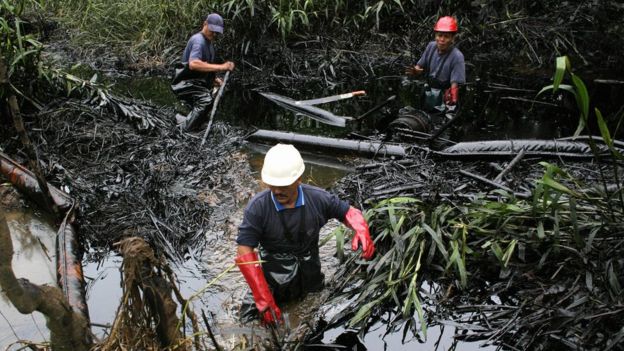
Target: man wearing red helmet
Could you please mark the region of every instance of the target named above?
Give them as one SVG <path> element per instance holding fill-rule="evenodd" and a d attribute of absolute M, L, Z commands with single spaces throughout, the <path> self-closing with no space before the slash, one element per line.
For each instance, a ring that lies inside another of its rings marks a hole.
<path fill-rule="evenodd" d="M 427 46 L 421 57 L 415 66 L 411 66 L 406 69 L 406 74 L 411 75 L 420 75 L 425 73 L 429 87 L 425 94 L 425 101 L 426 107 L 441 109 L 442 101 L 442 92 L 444 96 L 443 100 L 446 105 L 453 106 L 457 105 L 459 98 L 459 84 L 465 84 L 465 66 L 464 57 L 460 50 L 454 46 L 454 41 L 458 28 L 457 22 L 454 17 L 444 16 L 439 19 L 433 28 L 435 33 L 435 40 L 430 42 Z"/>

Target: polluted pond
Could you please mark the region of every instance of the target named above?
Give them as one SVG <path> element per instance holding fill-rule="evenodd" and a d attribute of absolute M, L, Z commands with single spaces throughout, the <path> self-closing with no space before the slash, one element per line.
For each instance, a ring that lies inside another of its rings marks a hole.
<path fill-rule="evenodd" d="M 203 132 L 183 133 L 175 126 L 173 109 L 110 95 L 93 102 L 67 98 L 46 106 L 28 126 L 48 182 L 65 196 L 52 201 L 63 215 L 31 216 L 16 195 L 12 210 L 4 210 L 15 259 L 41 257 L 42 278 L 12 270 L 34 284 L 56 286 L 63 291 L 83 293 L 91 336 L 83 343 L 99 350 L 129 349 L 218 349 L 403 350 L 421 348 L 434 350 L 621 349 L 624 332 L 621 325 L 623 272 L 621 156 L 624 144 L 605 135 L 569 138 L 568 125 L 541 136 L 509 131 L 475 121 L 480 104 L 468 105 L 459 124 L 444 127 L 453 118 L 442 115 L 437 121 L 412 110 L 397 111 L 405 104 L 399 80 L 366 88 L 368 93 L 315 108 L 285 108 L 317 97 L 280 91 L 281 105 L 248 88 L 226 97 L 205 145 L 201 147 Z M 262 188 L 258 173 L 268 146 L 281 141 L 300 146 L 307 166 L 303 181 L 331 190 L 365 211 L 377 249 L 375 259 L 365 262 L 347 249 L 351 234 L 339 222 L 331 222 L 321 232 L 321 256 L 327 279 L 325 290 L 283 307 L 287 320 L 278 329 L 238 323 L 238 308 L 247 288 L 233 261 L 237 231 L 246 202 Z M 80 238 L 81 273 L 84 285 L 72 290 L 56 274 L 58 229 L 73 223 Z M 39 315 L 18 321 L 2 309 L 7 328 L 3 327 L 2 345 L 44 345 L 50 335 Z M 26 196 L 37 198 L 41 193 L 35 174 L 22 173 L 17 183 L 8 156 L 2 159 L 4 177 Z M 2 152 L 27 165 L 20 141 L 3 130 Z M 335 117 L 365 118 L 339 126 Z M 71 198 L 72 220 L 60 202 Z M 489 87 L 490 94 L 499 94 L 503 87 Z M 388 118 L 404 120 L 389 127 Z M 474 86 L 475 100 L 483 94 Z"/>

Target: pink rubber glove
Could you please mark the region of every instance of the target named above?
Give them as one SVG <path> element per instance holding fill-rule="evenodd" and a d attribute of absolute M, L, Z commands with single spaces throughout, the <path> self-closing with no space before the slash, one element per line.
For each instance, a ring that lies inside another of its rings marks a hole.
<path fill-rule="evenodd" d="M 372 258 L 375 250 L 374 244 L 371 238 L 368 225 L 361 212 L 357 209 L 351 206 L 345 216 L 344 222 L 347 226 L 355 231 L 355 233 L 352 242 L 352 250 L 356 251 L 361 244 L 362 249 L 362 258 L 369 260 Z"/>

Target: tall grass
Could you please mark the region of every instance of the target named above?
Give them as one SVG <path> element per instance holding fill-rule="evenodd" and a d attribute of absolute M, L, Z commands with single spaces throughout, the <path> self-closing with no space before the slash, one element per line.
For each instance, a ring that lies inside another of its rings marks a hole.
<path fill-rule="evenodd" d="M 371 263 L 365 266 L 365 282 L 360 290 L 348 288 L 357 282 L 359 275 L 352 275 L 354 262 L 348 262 L 344 271 L 338 273 L 336 301 L 352 300 L 348 307 L 349 324 L 354 327 L 364 327 L 385 311 L 399 311 L 404 320 L 419 326 L 420 332 L 424 337 L 444 291 L 483 291 L 485 282 L 505 281 L 507 277 L 525 274 L 537 274 L 545 277 L 558 275 L 557 269 L 562 262 L 571 262 L 566 271 L 584 271 L 605 288 L 604 295 L 595 291 L 597 304 L 621 302 L 621 267 L 611 260 L 619 255 L 617 247 L 604 247 L 607 243 L 617 240 L 624 226 L 621 207 L 613 217 L 608 196 L 588 193 L 591 186 L 571 176 L 557 166 L 543 162 L 544 176 L 536 182 L 533 199 L 521 200 L 500 192 L 500 200 L 491 200 L 481 197 L 462 205 L 440 204 L 432 208 L 416 198 L 393 198 L 380 202 L 366 213 L 374 232 L 378 255 Z M 444 288 L 437 297 L 424 290 L 423 283 L 431 279 Z M 514 289 L 514 279 L 506 283 Z"/>
<path fill-rule="evenodd" d="M 85 95 L 99 99 L 107 96 L 107 88 L 98 84 L 96 75 L 89 80 L 85 80 L 68 73 L 62 69 L 52 66 L 42 58 L 43 45 L 39 40 L 39 34 L 40 23 L 36 22 L 46 1 L 40 0 L 18 0 L 14 2 L 0 1 L 0 99 L 3 103 L 12 96 L 17 96 L 21 106 L 27 105 L 28 109 L 41 109 L 44 102 L 58 95 L 76 95 L 84 97 Z"/>
<path fill-rule="evenodd" d="M 25 19 L 23 18 L 24 12 L 40 5 L 40 2 L 35 0 L 19 0 L 15 2 L 0 1 L 0 55 L 3 67 L 2 71 L 4 75 L 0 84 L 0 98 L 5 99 L 10 95 L 15 94 L 26 98 L 28 86 L 24 83 L 37 79 L 42 72 L 41 66 L 39 64 L 42 45 L 33 34 L 25 33 L 24 29 Z"/>
<path fill-rule="evenodd" d="M 264 35 L 286 38 L 293 35 L 303 34 L 312 27 L 322 30 L 333 25 L 341 26 L 347 24 L 359 26 L 373 24 L 379 27 L 380 21 L 385 17 L 390 19 L 398 13 L 405 15 L 404 3 L 417 4 L 416 0 L 402 1 L 398 0 L 388 1 L 359 2 L 316 0 L 271 0 L 267 1 L 247 0 L 217 0 L 202 2 L 183 0 L 90 0 L 86 1 L 70 0 L 51 0 L 47 3 L 47 10 L 53 11 L 58 19 L 66 26 L 74 29 L 73 37 L 81 45 L 110 44 L 110 49 L 135 55 L 154 56 L 166 56 L 173 47 L 178 49 L 185 44 L 189 34 L 199 29 L 206 14 L 215 11 L 223 15 L 226 20 L 226 31 L 231 33 L 235 30 L 238 38 L 250 37 L 255 38 Z"/>

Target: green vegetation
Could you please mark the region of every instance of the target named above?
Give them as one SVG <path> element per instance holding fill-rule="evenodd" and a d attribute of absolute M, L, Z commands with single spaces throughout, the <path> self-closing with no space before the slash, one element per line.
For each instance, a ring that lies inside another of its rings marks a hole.
<path fill-rule="evenodd" d="M 560 333 L 567 338 L 568 345 L 609 347 L 623 339 L 611 316 L 624 301 L 624 268 L 620 259 L 624 253 L 624 204 L 618 170 L 622 157 L 599 111 L 595 109 L 596 122 L 588 114 L 590 102 L 581 79 L 572 73 L 567 58 L 558 58 L 554 84 L 543 90 L 562 88 L 576 94 L 583 127 L 597 123 L 603 136 L 590 138 L 597 159 L 605 158 L 604 150 L 610 150 L 613 163 L 592 165 L 592 173 L 600 176 L 587 177 L 587 170 L 574 173 L 555 163 L 539 162 L 544 171 L 541 178 L 534 180 L 530 198 L 520 199 L 500 190 L 487 194 L 479 194 L 470 201 L 429 203 L 410 197 L 390 198 L 375 204 L 366 214 L 373 229 L 378 255 L 371 263 L 362 263 L 351 257 L 335 280 L 338 284 L 334 301 L 352 301 L 338 316 L 348 319 L 351 326 L 365 329 L 390 310 L 392 315 L 389 329 L 403 321 L 415 333 L 426 337 L 427 325 L 440 323 L 440 314 L 456 313 L 457 304 L 463 305 L 463 311 L 477 316 L 468 318 L 465 325 L 479 324 L 482 329 L 472 333 L 475 339 L 485 339 L 521 349 L 532 349 L 539 345 L 549 345 L 551 336 Z M 490 315 L 484 306 L 492 306 L 491 295 L 503 300 L 494 306 L 519 308 L 512 321 L 503 313 Z M 566 74 L 571 76 L 573 87 L 561 84 Z M 550 311 L 565 310 L 565 318 L 556 318 Z M 362 274 L 352 274 L 356 264 L 362 264 Z M 588 179 L 599 180 L 601 184 L 587 183 Z M 543 330 L 538 325 L 551 325 Z M 504 315 L 504 322 L 496 319 Z M 337 236 L 342 241 L 344 232 Z M 364 275 L 365 283 L 359 282 Z"/>
<path fill-rule="evenodd" d="M 24 97 L 30 92 L 26 91 L 30 87 L 25 82 L 37 81 L 45 72 L 40 63 L 40 57 L 42 46 L 40 42 L 32 35 L 24 33 L 24 25 L 25 21 L 22 18 L 23 13 L 31 7 L 39 5 L 39 2 L 34 0 L 20 0 L 15 3 L 7 1 L 0 2 L 0 53 L 3 76 L 1 77 L 0 98 L 5 99 L 14 94 Z"/>
<path fill-rule="evenodd" d="M 277 0 L 265 1 L 243 0 L 216 0 L 204 2 L 196 2 L 181 0 L 130 0 L 126 1 L 112 0 L 91 0 L 87 1 L 69 0 L 53 0 L 46 3 L 47 10 L 52 11 L 63 25 L 74 30 L 72 34 L 78 44 L 87 47 L 95 47 L 103 43 L 110 44 L 118 53 L 125 52 L 136 57 L 140 56 L 170 59 L 174 48 L 184 45 L 190 33 L 198 30 L 206 14 L 213 11 L 220 12 L 226 19 L 226 32 L 236 28 L 238 36 L 256 39 L 259 35 L 280 36 L 284 38 L 302 33 L 311 27 L 322 28 L 333 25 L 351 24 L 357 27 L 372 24 L 379 26 L 381 19 L 385 16 L 392 16 L 398 12 L 405 14 L 403 3 L 413 4 L 418 1 L 411 0 L 402 2 L 398 0 L 390 1 L 362 2 L 298 0 L 293 1 Z"/>
<path fill-rule="evenodd" d="M 40 13 L 45 1 L 39 0 L 19 0 L 14 3 L 7 1 L 0 1 L 0 73 L 0 99 L 8 99 L 12 96 L 16 96 L 27 103 L 32 107 L 39 109 L 52 97 L 60 95 L 70 95 L 75 93 L 79 95 L 86 94 L 99 99 L 106 96 L 106 89 L 98 85 L 96 75 L 89 80 L 84 80 L 61 69 L 52 66 L 42 58 L 43 45 L 37 36 L 36 26 L 36 14 Z M 25 29 L 27 25 L 32 31 L 28 34 Z M 26 20 L 27 17 L 35 20 Z"/>

